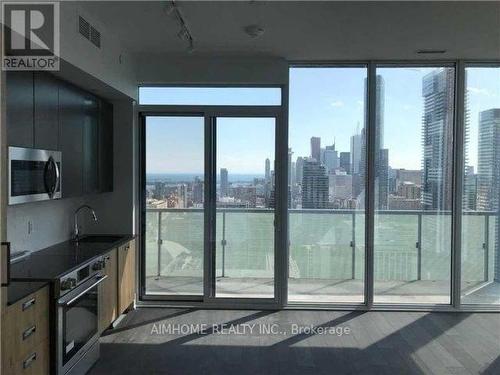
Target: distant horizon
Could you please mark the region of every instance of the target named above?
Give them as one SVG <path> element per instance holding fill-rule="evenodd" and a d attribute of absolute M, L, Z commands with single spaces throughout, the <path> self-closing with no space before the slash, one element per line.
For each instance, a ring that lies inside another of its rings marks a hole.
<path fill-rule="evenodd" d="M 197 173 L 175 173 L 153 172 L 147 172 L 146 175 L 146 181 L 164 179 L 168 180 L 172 180 L 172 182 L 187 181 L 193 181 L 197 176 L 203 181 L 204 174 L 203 172 Z M 228 177 L 229 182 L 252 182 L 254 178 L 265 178 L 265 174 L 261 173 L 232 173 L 231 174 L 229 170 Z M 217 180 L 221 179 L 220 178 L 220 174 L 217 174 Z M 182 179 L 185 178 L 185 180 Z"/>

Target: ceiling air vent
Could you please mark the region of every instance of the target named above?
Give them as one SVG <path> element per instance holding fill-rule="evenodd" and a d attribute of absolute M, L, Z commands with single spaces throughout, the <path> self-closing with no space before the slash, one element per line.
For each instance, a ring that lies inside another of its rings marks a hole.
<path fill-rule="evenodd" d="M 87 21 L 82 17 L 80 15 L 79 20 L 79 32 L 82 36 L 88 40 L 90 40 L 90 27 L 91 27 L 88 21 Z"/>
<path fill-rule="evenodd" d="M 100 48 L 101 46 L 101 34 L 98 30 L 91 26 L 90 31 L 90 40 L 96 47 Z"/>
<path fill-rule="evenodd" d="M 86 20 L 81 16 L 79 16 L 79 32 L 84 38 L 88 40 L 97 47 L 101 49 L 101 33 Z"/>

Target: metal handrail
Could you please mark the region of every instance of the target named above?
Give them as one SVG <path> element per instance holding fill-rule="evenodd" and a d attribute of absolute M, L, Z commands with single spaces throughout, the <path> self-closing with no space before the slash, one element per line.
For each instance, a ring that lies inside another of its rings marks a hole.
<path fill-rule="evenodd" d="M 374 212 L 377 215 L 395 215 L 417 216 L 417 237 L 415 246 L 417 250 L 417 279 L 421 281 L 422 271 L 422 217 L 427 215 L 440 216 L 446 216 L 451 215 L 452 211 L 424 210 L 379 210 Z M 364 214 L 366 210 L 360 209 L 289 209 L 289 214 L 325 214 L 352 215 L 352 238 L 350 245 L 352 252 L 352 263 L 351 278 L 355 280 L 356 268 L 356 241 L 355 234 L 356 218 L 357 214 Z M 227 244 L 226 237 L 226 213 L 246 213 L 251 214 L 266 213 L 270 214 L 274 213 L 274 209 L 270 208 L 235 208 L 221 207 L 216 209 L 216 213 L 222 213 L 222 237 L 221 241 L 222 253 L 222 277 L 226 276 L 225 268 L 226 248 Z M 158 231 L 157 235 L 158 251 L 157 278 L 161 277 L 161 252 L 163 240 L 162 239 L 162 213 L 204 213 L 204 208 L 147 208 L 145 212 L 158 213 Z M 471 216 L 484 216 L 485 222 L 484 241 L 483 245 L 484 253 L 484 280 L 488 281 L 489 237 L 489 217 L 498 215 L 497 211 L 464 211 L 462 215 Z"/>
<path fill-rule="evenodd" d="M 394 215 L 414 215 L 418 214 L 427 215 L 451 215 L 453 211 L 449 210 L 444 211 L 442 210 L 375 210 L 375 214 Z M 291 208 L 287 211 L 294 213 L 304 213 L 327 214 L 350 214 L 354 213 L 365 214 L 365 209 L 295 209 Z M 249 212 L 254 213 L 272 213 L 276 210 L 272 208 L 239 208 L 217 207 L 216 212 L 246 213 Z M 204 212 L 204 208 L 146 208 L 146 212 Z M 488 215 L 490 216 L 499 214 L 497 211 L 463 211 L 462 215 L 475 215 L 479 216 Z"/>

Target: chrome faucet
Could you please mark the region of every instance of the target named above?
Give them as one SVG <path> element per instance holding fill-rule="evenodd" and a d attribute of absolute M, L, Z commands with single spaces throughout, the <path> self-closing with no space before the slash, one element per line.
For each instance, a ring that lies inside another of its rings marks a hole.
<path fill-rule="evenodd" d="M 91 213 L 94 221 L 97 222 L 98 220 L 95 212 L 93 208 L 88 205 L 83 205 L 76 209 L 76 210 L 74 214 L 74 235 L 73 237 L 74 241 L 78 241 L 80 236 L 80 230 L 78 224 L 78 213 L 83 209 L 88 209 Z"/>

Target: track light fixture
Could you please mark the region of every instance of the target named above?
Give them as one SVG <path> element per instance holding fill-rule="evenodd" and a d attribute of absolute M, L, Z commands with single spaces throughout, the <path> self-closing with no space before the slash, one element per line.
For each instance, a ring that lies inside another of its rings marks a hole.
<path fill-rule="evenodd" d="M 185 40 L 187 43 L 187 51 L 191 53 L 194 51 L 194 39 L 175 1 L 174 0 L 166 2 L 164 10 L 167 15 L 174 18 L 177 22 L 179 26 L 179 30 L 177 36 L 181 39 Z"/>

